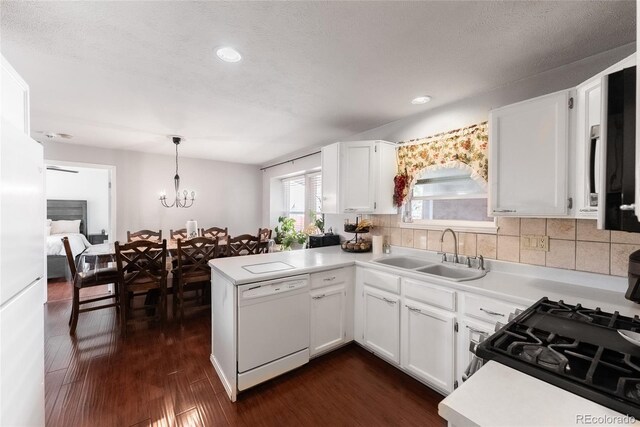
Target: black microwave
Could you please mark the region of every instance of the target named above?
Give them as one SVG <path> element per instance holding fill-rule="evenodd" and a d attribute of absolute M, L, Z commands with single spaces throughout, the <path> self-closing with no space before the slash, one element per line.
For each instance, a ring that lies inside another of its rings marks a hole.
<path fill-rule="evenodd" d="M 635 212 L 636 200 L 636 167 L 640 167 L 636 162 L 636 67 L 630 67 L 603 77 L 602 86 L 602 113 L 601 139 L 603 150 L 603 160 L 604 171 L 601 175 L 601 207 L 599 213 L 599 228 L 635 232 L 640 232 L 640 222 Z"/>

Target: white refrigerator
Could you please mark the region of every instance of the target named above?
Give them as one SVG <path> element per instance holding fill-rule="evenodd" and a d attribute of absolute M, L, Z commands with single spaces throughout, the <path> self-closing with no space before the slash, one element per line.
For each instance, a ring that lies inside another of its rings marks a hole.
<path fill-rule="evenodd" d="M 44 332 L 43 299 L 45 282 L 44 230 L 45 208 L 43 147 L 29 136 L 29 114 L 28 87 L 11 66 L 2 58 L 2 72 L 0 80 L 1 115 L 0 130 L 0 395 L 0 426 L 39 426 L 45 424 L 44 405 Z"/>

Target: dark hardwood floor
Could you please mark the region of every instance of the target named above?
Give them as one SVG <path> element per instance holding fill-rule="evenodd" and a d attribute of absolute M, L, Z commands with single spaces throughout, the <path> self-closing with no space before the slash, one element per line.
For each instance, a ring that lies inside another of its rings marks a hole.
<path fill-rule="evenodd" d="M 46 416 L 48 426 L 228 426 L 408 426 L 443 426 L 447 423 L 437 415 L 437 404 L 443 397 L 355 345 L 351 345 L 314 360 L 307 365 L 241 394 L 236 404 L 230 402 L 209 360 L 211 323 L 209 311 L 187 315 L 182 327 L 172 322 L 164 331 L 152 323 L 132 329 L 126 341 L 120 337 L 114 308 L 80 314 L 76 338 L 69 337 L 67 324 L 71 307 L 70 284 L 60 281 L 49 283 L 50 300 L 45 308 L 45 360 Z"/>

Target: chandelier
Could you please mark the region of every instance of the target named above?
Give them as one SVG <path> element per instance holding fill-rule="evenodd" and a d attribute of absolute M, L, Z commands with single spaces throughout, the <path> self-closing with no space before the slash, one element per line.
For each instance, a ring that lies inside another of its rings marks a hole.
<path fill-rule="evenodd" d="M 180 177 L 178 171 L 178 146 L 181 141 L 181 137 L 175 136 L 171 138 L 175 145 L 176 155 L 176 172 L 174 177 L 175 195 L 175 199 L 171 204 L 167 203 L 167 197 L 164 191 L 160 194 L 160 201 L 163 206 L 169 208 L 173 207 L 180 208 L 188 208 L 193 205 L 195 198 L 195 192 L 191 191 L 189 198 L 189 191 L 185 190 L 181 193 L 179 189 L 180 185 Z"/>

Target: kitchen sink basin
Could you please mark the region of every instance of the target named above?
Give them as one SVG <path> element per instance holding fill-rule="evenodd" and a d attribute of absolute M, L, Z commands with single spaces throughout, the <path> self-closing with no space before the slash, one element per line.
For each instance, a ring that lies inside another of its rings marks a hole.
<path fill-rule="evenodd" d="M 477 279 L 483 277 L 486 273 L 486 271 L 466 268 L 450 267 L 438 264 L 434 264 L 426 267 L 416 269 L 416 271 L 434 275 L 449 279 L 455 281 L 461 281 Z"/>
<path fill-rule="evenodd" d="M 400 268 L 409 269 L 415 269 L 420 267 L 433 266 L 433 264 L 429 262 L 419 258 L 409 257 L 391 257 L 374 260 L 374 262 L 381 264 Z"/>

